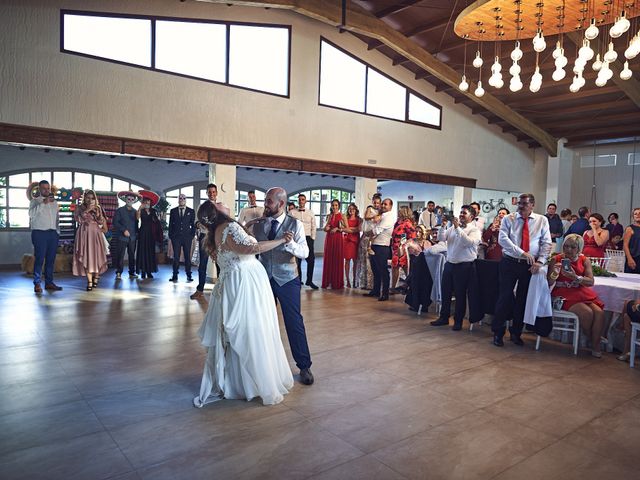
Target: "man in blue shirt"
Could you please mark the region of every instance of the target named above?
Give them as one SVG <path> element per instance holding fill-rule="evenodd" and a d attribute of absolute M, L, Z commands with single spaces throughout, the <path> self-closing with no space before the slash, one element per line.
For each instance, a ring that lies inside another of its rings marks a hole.
<path fill-rule="evenodd" d="M 589 224 L 588 219 L 590 215 L 589 207 L 583 206 L 578 211 L 578 220 L 570 226 L 568 230 L 565 232 L 565 236 L 571 234 L 577 234 L 583 236 L 584 232 L 591 228 Z"/>

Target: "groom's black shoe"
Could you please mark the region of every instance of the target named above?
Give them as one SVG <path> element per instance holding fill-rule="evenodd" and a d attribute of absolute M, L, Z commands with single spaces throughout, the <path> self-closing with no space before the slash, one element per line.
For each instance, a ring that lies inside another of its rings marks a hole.
<path fill-rule="evenodd" d="M 307 282 L 306 285 L 315 290 L 317 290 L 319 287 L 315 284 L 312 282 Z"/>
<path fill-rule="evenodd" d="M 310 369 L 306 368 L 308 369 L 301 369 L 300 372 L 300 378 L 301 382 L 305 385 L 311 385 L 314 383 L 314 379 L 313 375 L 310 370 Z"/>
<path fill-rule="evenodd" d="M 447 325 L 449 324 L 449 320 L 450 319 L 441 317 L 436 320 L 430 322 L 430 325 L 435 326 L 442 326 Z"/>
<path fill-rule="evenodd" d="M 369 293 L 363 294 L 362 295 L 366 297 L 379 297 L 379 294 L 376 294 L 371 291 Z"/>

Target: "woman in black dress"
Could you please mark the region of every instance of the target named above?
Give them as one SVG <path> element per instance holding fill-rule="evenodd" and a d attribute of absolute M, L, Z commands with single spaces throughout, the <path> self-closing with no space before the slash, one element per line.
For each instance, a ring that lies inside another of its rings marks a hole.
<path fill-rule="evenodd" d="M 137 215 L 140 222 L 136 256 L 136 272 L 141 274 L 142 279 L 148 277 L 153 278 L 152 274 L 158 271 L 155 252 L 155 246 L 157 239 L 157 232 L 162 230 L 160 221 L 154 209 L 151 208 L 151 200 L 148 198 L 143 198 L 142 203 L 138 210 Z"/>
<path fill-rule="evenodd" d="M 420 225 L 416 227 L 416 238 L 407 242 L 407 247 L 409 254 L 410 265 L 408 279 L 407 283 L 409 287 L 407 294 L 405 298 L 405 303 L 409 305 L 410 310 L 418 312 L 422 306 L 422 311 L 426 311 L 431 303 L 431 293 L 433 282 L 429 269 L 424 257 L 423 252 L 433 245 L 429 240 L 429 233 L 424 225 Z"/>

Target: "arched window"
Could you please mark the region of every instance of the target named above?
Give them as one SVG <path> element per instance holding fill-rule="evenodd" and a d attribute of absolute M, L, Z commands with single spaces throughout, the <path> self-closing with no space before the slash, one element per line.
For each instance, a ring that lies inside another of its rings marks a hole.
<path fill-rule="evenodd" d="M 298 195 L 305 194 L 307 201 L 307 208 L 313 212 L 316 217 L 316 227 L 321 229 L 325 222 L 326 217 L 329 213 L 332 199 L 338 199 L 341 203 L 341 211 L 346 212 L 348 204 L 355 201 L 355 193 L 350 191 L 333 188 L 321 187 L 298 191 L 290 194 L 289 200 L 298 206 Z"/>
<path fill-rule="evenodd" d="M 105 175 L 88 171 L 48 170 L 41 171 L 32 171 L 10 172 L 0 176 L 0 229 L 29 228 L 29 218 L 28 214 L 29 202 L 26 193 L 27 187 L 33 182 L 46 180 L 56 187 L 70 189 L 74 188 L 91 189 L 100 192 L 116 192 L 124 190 L 131 190 L 135 191 L 145 188 L 124 178 Z"/>

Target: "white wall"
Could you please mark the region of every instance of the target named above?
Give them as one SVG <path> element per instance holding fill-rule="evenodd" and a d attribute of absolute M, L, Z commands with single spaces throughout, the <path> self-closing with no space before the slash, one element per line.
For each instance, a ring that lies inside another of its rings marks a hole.
<path fill-rule="evenodd" d="M 169 0 L 112 1 L 82 0 L 9 0 L 0 5 L 3 27 L 0 31 L 0 86 L 0 122 L 167 142 L 367 165 L 367 159 L 376 159 L 379 166 L 478 178 L 478 187 L 520 190 L 532 190 L 540 174 L 529 149 L 479 116 L 472 116 L 468 107 L 453 104 L 453 99 L 423 81 L 416 81 L 411 73 L 400 67 L 392 67 L 390 60 L 378 52 L 368 52 L 364 43 L 325 25 L 290 12 L 225 6 Z M 291 98 L 287 99 L 60 53 L 59 8 L 290 24 L 293 28 Z M 324 36 L 443 106 L 443 127 L 440 131 L 318 106 L 319 35 Z"/>

